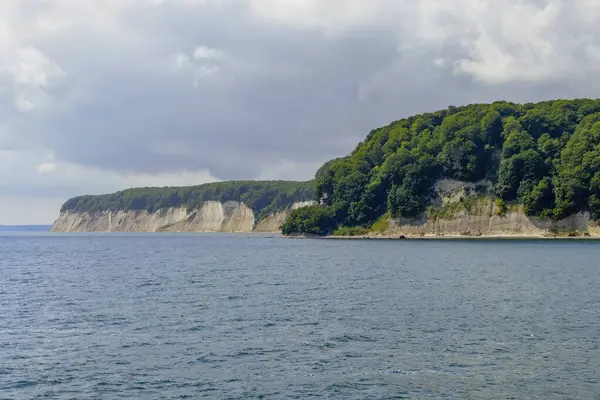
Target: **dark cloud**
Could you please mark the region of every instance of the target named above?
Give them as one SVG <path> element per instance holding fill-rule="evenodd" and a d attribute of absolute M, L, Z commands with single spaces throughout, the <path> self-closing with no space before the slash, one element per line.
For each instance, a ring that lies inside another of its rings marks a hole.
<path fill-rule="evenodd" d="M 70 0 L 58 0 L 55 5 L 30 3 L 35 15 L 48 15 L 49 22 L 61 14 L 67 27 L 28 35 L 16 45 L 35 47 L 67 74 L 58 86 L 50 87 L 33 79 L 26 88 L 50 95 L 53 102 L 29 111 L 11 111 L 7 119 L 20 141 L 53 151 L 54 160 L 86 167 L 137 174 L 146 173 L 158 174 L 206 170 L 219 179 L 253 179 L 284 162 L 308 167 L 348 153 L 371 129 L 412 114 L 457 105 L 498 100 L 531 101 L 549 98 L 594 96 L 598 85 L 587 82 L 598 70 L 580 65 L 595 58 L 596 35 L 586 31 L 599 18 L 591 16 L 585 24 L 575 24 L 584 11 L 599 9 L 581 0 L 560 19 L 555 12 L 561 2 L 519 2 L 521 9 L 513 10 L 507 4 L 491 5 L 486 9 L 473 0 L 459 0 L 455 12 L 434 1 L 395 3 L 378 0 L 360 5 L 365 14 L 348 12 L 359 3 L 350 0 L 294 2 L 299 14 L 281 13 L 281 2 L 271 8 L 259 7 L 269 0 L 252 0 L 231 2 L 179 0 L 163 1 L 161 6 L 149 6 L 147 1 L 135 0 L 128 3 L 90 1 L 87 7 Z M 5 107 L 15 100 L 19 89 L 14 87 L 15 94 L 2 97 Z M 310 178 L 314 170 L 306 170 L 292 175 Z M 198 46 L 205 46 L 198 59 L 193 55 Z M 529 25 L 521 25 L 530 13 Z M 585 44 L 573 50 L 569 44 Z M 563 30 L 564 34 L 555 34 L 554 28 Z"/>
<path fill-rule="evenodd" d="M 126 58 L 118 52 L 98 54 L 95 46 L 80 47 L 80 51 L 63 59 L 61 64 L 70 77 L 65 85 L 74 85 L 73 91 L 84 89 L 87 96 L 48 117 L 43 140 L 54 149 L 58 158 L 81 164 L 133 172 L 163 172 L 183 169 L 208 169 L 220 179 L 251 178 L 258 176 L 267 165 L 283 159 L 304 162 L 322 161 L 350 150 L 381 118 L 358 100 L 358 85 L 362 78 L 371 75 L 395 59 L 395 39 L 388 33 L 375 30 L 359 32 L 344 37 L 326 38 L 319 34 L 285 30 L 280 27 L 261 24 L 237 13 L 219 15 L 219 24 L 214 23 L 215 16 L 199 10 L 191 16 L 178 9 L 165 13 L 180 22 L 177 29 L 166 34 L 171 24 L 151 27 L 165 29 L 165 35 L 181 37 L 179 41 L 172 38 L 157 41 L 151 55 L 146 54 L 149 48 L 138 48 Z M 213 60 L 218 71 L 199 80 L 197 87 L 193 87 L 194 71 L 179 71 L 168 64 L 168 55 L 183 49 L 193 64 L 201 64 L 192 58 L 194 48 L 200 45 L 209 46 L 224 52 L 223 60 Z M 312 171 L 306 171 L 305 177 L 310 177 Z"/>

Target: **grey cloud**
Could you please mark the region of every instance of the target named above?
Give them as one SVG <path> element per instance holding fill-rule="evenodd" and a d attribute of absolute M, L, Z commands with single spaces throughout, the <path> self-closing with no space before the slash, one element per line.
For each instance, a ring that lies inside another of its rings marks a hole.
<path fill-rule="evenodd" d="M 331 34 L 311 26 L 304 29 L 263 19 L 250 11 L 246 2 L 217 2 L 202 6 L 186 6 L 181 2 L 165 2 L 159 7 L 139 7 L 116 13 L 110 29 L 84 29 L 39 37 L 31 42 L 64 69 L 67 76 L 62 86 L 50 92 L 56 103 L 39 112 L 10 114 L 11 126 L 30 142 L 54 150 L 56 159 L 80 165 L 134 173 L 160 173 L 193 170 L 208 170 L 218 179 L 244 179 L 265 176 L 265 169 L 287 162 L 310 167 L 347 153 L 373 128 L 408 115 L 454 105 L 498 100 L 531 101 L 549 98 L 594 96 L 599 85 L 587 80 L 598 71 L 592 66 L 579 69 L 571 76 L 564 74 L 569 65 L 589 61 L 590 44 L 596 44 L 596 34 L 575 23 L 582 13 L 570 10 L 564 18 L 547 22 L 564 31 L 564 37 L 545 37 L 552 27 L 544 26 L 532 34 L 535 40 L 545 38 L 553 45 L 552 57 L 539 59 L 542 63 L 564 55 L 565 62 L 554 75 L 553 65 L 540 65 L 541 79 L 519 79 L 517 66 L 528 64 L 518 59 L 512 68 L 494 73 L 480 68 L 496 68 L 486 58 L 487 47 L 474 47 L 482 32 L 468 33 L 477 16 L 464 17 L 454 14 L 435 14 L 431 21 L 442 24 L 443 39 L 432 39 L 415 27 L 420 22 L 414 9 L 405 17 L 399 15 L 397 25 L 371 20 Z M 203 64 L 192 56 L 197 45 L 220 50 L 224 56 L 210 63 L 216 72 L 198 79 L 194 88 L 194 74 Z M 514 37 L 504 37 L 500 22 L 487 33 L 500 50 L 510 55 Z M 183 52 L 190 60 L 186 68 L 176 69 L 172 57 Z M 387 4 L 391 13 L 399 11 L 397 7 L 378 0 L 379 15 L 384 15 Z M 481 18 L 491 21 L 499 8 L 492 6 Z M 315 171 L 307 169 L 288 176 L 310 178 Z M 460 60 L 470 60 L 471 74 Z M 582 45 L 569 51 L 569 43 Z M 458 4 L 466 7 L 471 2 L 464 0 Z M 502 78 L 490 83 L 486 78 Z M 285 167 L 280 178 L 287 178 Z M 535 2 L 538 8 L 547 3 Z"/>
<path fill-rule="evenodd" d="M 361 77 L 370 75 L 394 57 L 395 43 L 389 36 L 377 31 L 334 39 L 324 39 L 320 35 L 297 32 L 282 32 L 280 28 L 264 26 L 238 16 L 237 35 L 216 35 L 212 24 L 203 25 L 201 16 L 195 28 L 190 25 L 182 45 L 162 48 L 158 53 L 164 55 L 179 48 L 190 50 L 201 43 L 232 54 L 231 64 L 219 65 L 218 77 L 209 76 L 195 88 L 191 85 L 193 77 L 188 74 L 156 74 L 142 63 L 161 63 L 160 59 L 138 59 L 135 53 L 119 68 L 109 59 L 107 67 L 99 55 L 83 53 L 76 59 L 66 59 L 62 65 L 75 77 L 84 76 L 91 99 L 78 101 L 68 113 L 59 112 L 52 117 L 52 133 L 45 138 L 58 157 L 77 163 L 136 172 L 165 172 L 184 168 L 199 169 L 208 168 L 215 176 L 225 179 L 257 177 L 266 163 L 281 159 L 302 162 L 324 161 L 333 156 L 345 153 L 364 135 L 373 122 L 363 123 L 358 110 L 357 85 Z M 90 59 L 97 59 L 97 75 L 90 79 Z M 305 177 L 309 178 L 313 171 L 306 171 Z M 83 57 L 85 64 L 78 64 Z"/>

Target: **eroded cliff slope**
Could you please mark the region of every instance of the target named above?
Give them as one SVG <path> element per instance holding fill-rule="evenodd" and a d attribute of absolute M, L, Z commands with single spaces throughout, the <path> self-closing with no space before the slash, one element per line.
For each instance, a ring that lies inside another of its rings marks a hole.
<path fill-rule="evenodd" d="M 580 212 L 559 220 L 527 216 L 521 205 L 517 205 L 505 208 L 491 197 L 487 192 L 492 189 L 491 183 L 486 181 L 471 183 L 448 180 L 442 180 L 435 185 L 437 194 L 434 204 L 424 213 L 417 218 L 390 218 L 388 228 L 383 233 L 387 235 L 422 236 L 497 236 L 508 237 L 512 236 L 527 237 L 580 236 L 600 237 L 600 227 L 597 222 L 591 220 L 589 212 Z"/>
<path fill-rule="evenodd" d="M 270 214 L 258 221 L 253 210 L 241 202 L 233 201 L 223 202 L 207 201 L 199 209 L 191 210 L 181 207 L 164 208 L 151 213 L 147 211 L 129 210 L 88 212 L 67 210 L 62 212 L 52 227 L 52 232 L 159 232 L 164 231 L 179 232 L 278 232 L 281 224 L 291 209 L 311 204 L 311 201 L 297 202 L 285 210 Z"/>
<path fill-rule="evenodd" d="M 51 229 L 55 232 L 146 232 L 169 231 L 192 232 L 276 232 L 280 230 L 280 225 L 292 209 L 311 203 L 313 196 L 313 182 L 275 181 L 226 181 L 186 187 L 153 187 L 129 189 L 110 194 L 80 196 L 67 200 L 62 207 L 59 217 Z"/>

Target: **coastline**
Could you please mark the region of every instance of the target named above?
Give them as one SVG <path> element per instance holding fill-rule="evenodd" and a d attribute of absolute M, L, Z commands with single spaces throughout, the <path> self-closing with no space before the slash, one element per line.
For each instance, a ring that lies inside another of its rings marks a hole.
<path fill-rule="evenodd" d="M 600 241 L 600 236 L 595 236 L 582 234 L 577 236 L 559 235 L 450 235 L 452 234 L 444 235 L 384 235 L 380 234 L 351 236 L 333 235 L 325 236 L 301 234 L 284 235 L 280 232 L 259 232 L 255 231 L 245 232 L 201 231 L 157 231 L 153 232 L 147 231 L 101 231 L 79 232 L 53 232 L 49 231 L 48 233 L 58 234 L 65 233 L 97 233 L 101 234 L 112 233 L 118 233 L 176 234 L 180 233 L 195 234 L 225 234 L 259 236 L 271 238 L 286 239 L 339 240 L 367 240 L 388 241 L 393 240 L 404 241 L 408 240 L 417 241 L 493 241 L 501 240 L 508 241 L 546 241 L 550 240 L 573 241 Z"/>
<path fill-rule="evenodd" d="M 292 235 L 288 236 L 282 235 L 281 237 L 289 239 L 305 239 L 328 240 L 468 240 L 472 241 L 479 240 L 483 241 L 494 240 L 540 240 L 544 241 L 551 240 L 584 240 L 595 241 L 600 240 L 600 236 L 592 236 L 580 235 L 576 236 L 560 235 L 469 235 L 365 235 L 349 236 L 331 235 L 327 236 L 311 235 Z"/>

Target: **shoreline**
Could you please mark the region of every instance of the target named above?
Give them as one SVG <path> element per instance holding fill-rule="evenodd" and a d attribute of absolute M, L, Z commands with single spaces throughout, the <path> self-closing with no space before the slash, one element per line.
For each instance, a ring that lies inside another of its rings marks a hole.
<path fill-rule="evenodd" d="M 281 237 L 291 239 L 304 239 L 327 240 L 417 240 L 421 241 L 426 240 L 465 240 L 474 241 L 478 240 L 482 241 L 499 240 L 538 240 L 542 241 L 555 240 L 582 240 L 595 241 L 600 240 L 600 236 L 590 236 L 580 235 L 576 236 L 544 235 L 455 235 L 365 235 L 351 236 L 331 235 L 327 236 L 309 235 L 294 235 L 286 236 L 282 235 Z"/>
<path fill-rule="evenodd" d="M 307 234 L 298 234 L 284 235 L 280 232 L 262 232 L 252 231 L 248 232 L 242 231 L 235 232 L 211 231 L 70 231 L 66 232 L 62 231 L 44 231 L 41 233 L 62 234 L 76 233 L 107 234 L 125 234 L 129 233 L 148 234 L 219 234 L 260 236 L 264 237 L 284 239 L 339 240 L 399 240 L 428 241 L 437 240 L 442 241 L 451 240 L 481 241 L 504 240 L 511 240 L 520 241 L 529 240 L 542 241 L 555 240 L 600 241 L 600 236 L 589 235 L 581 234 L 576 236 L 560 235 L 509 235 L 458 235 L 454 234 L 440 235 L 403 234 L 389 235 L 378 234 L 350 236 L 336 235 L 323 236 Z"/>

